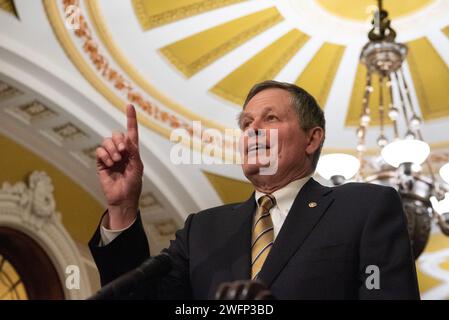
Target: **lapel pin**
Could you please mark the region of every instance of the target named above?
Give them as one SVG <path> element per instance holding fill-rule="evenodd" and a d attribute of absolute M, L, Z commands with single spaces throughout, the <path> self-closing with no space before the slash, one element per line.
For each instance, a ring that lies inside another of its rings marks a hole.
<path fill-rule="evenodd" d="M 315 202 L 311 202 L 308 204 L 309 208 L 313 208 L 317 206 L 317 203 Z"/>

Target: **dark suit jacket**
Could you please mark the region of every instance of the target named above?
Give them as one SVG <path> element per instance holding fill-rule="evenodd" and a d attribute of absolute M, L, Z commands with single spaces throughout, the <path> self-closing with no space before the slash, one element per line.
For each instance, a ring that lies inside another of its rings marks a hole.
<path fill-rule="evenodd" d="M 267 284 L 276 298 L 281 299 L 419 299 L 416 273 L 406 226 L 406 220 L 398 193 L 392 188 L 370 184 L 350 183 L 332 188 L 323 186 L 311 178 L 298 194 L 259 275 L 260 280 Z M 183 229 L 179 231 L 167 250 L 175 262 L 173 270 L 156 284 L 146 288 L 145 297 L 165 299 L 213 299 L 217 287 L 223 282 L 250 278 L 250 259 L 251 225 L 256 206 L 253 194 L 246 202 L 208 209 L 188 216 Z M 139 216 L 137 222 L 105 247 L 99 247 L 100 234 L 98 228 L 89 245 L 100 273 L 103 285 L 138 265 L 150 255 L 146 237 Z M 379 289 L 368 289 L 366 282 L 373 283 L 370 265 L 379 267 Z M 316 202 L 316 207 L 308 205 L 312 202 Z"/>

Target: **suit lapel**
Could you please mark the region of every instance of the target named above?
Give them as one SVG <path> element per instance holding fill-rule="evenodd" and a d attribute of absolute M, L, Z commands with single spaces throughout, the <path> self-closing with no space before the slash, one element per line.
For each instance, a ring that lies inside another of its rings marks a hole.
<path fill-rule="evenodd" d="M 234 279 L 234 280 L 249 279 L 250 277 L 251 249 L 250 251 L 251 243 L 251 230 L 253 213 L 256 209 L 255 198 L 253 193 L 248 200 L 234 207 L 234 214 L 236 215 L 234 219 L 232 219 L 233 227 L 231 230 L 236 230 L 235 237 L 235 247 L 231 248 L 231 269 Z"/>
<path fill-rule="evenodd" d="M 259 278 L 269 287 L 289 260 L 302 244 L 331 204 L 333 199 L 329 194 L 333 189 L 321 185 L 311 178 L 301 190 L 297 196 L 266 260 L 260 272 Z"/>

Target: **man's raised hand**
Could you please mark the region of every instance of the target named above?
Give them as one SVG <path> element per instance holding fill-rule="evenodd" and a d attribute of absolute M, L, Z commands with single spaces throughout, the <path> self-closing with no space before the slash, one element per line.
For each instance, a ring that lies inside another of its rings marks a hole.
<path fill-rule="evenodd" d="M 137 213 L 139 199 L 142 187 L 143 165 L 139 152 L 138 124 L 137 123 L 136 111 L 132 105 L 128 105 L 126 110 L 127 122 L 127 130 L 126 134 L 119 132 L 113 132 L 111 137 L 105 138 L 101 146 L 96 151 L 97 171 L 101 187 L 106 199 L 108 207 L 108 215 L 105 221 L 105 226 L 113 230 L 128 227 L 134 220 Z"/>

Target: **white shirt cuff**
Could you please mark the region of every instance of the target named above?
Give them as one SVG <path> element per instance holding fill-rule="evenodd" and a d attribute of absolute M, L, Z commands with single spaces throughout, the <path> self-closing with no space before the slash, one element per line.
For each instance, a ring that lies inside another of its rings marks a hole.
<path fill-rule="evenodd" d="M 103 226 L 105 215 L 102 220 L 101 222 L 100 229 L 100 233 L 101 237 L 99 246 L 105 246 L 109 244 L 110 243 L 123 232 L 130 228 L 135 222 L 137 218 L 128 226 L 122 229 L 118 229 L 114 230 L 108 229 L 107 228 Z"/>

